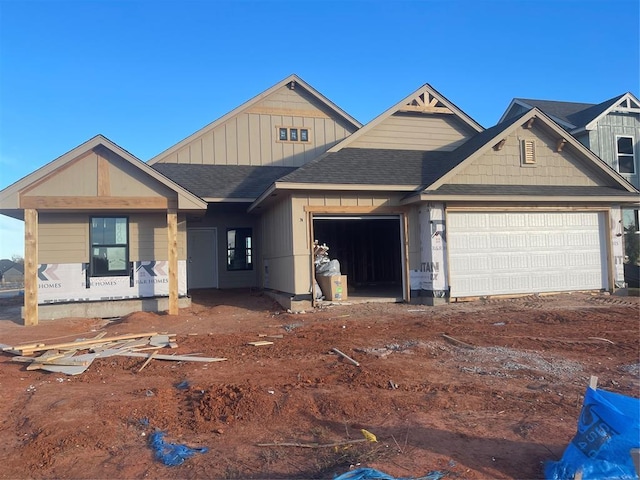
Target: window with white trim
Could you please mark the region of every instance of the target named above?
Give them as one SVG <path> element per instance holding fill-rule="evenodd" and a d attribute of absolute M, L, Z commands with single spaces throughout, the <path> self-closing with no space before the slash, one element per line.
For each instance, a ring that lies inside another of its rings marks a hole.
<path fill-rule="evenodd" d="M 115 276 L 129 276 L 130 272 L 129 265 L 128 217 L 90 217 L 90 276 L 94 277 Z"/>
<path fill-rule="evenodd" d="M 618 173 L 629 174 L 635 174 L 634 149 L 634 139 L 630 136 L 616 136 L 617 169 Z"/>

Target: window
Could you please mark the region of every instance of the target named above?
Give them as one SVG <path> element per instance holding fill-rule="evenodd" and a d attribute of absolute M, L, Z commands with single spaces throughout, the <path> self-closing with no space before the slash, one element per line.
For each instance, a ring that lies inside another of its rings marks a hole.
<path fill-rule="evenodd" d="M 253 270 L 252 257 L 252 228 L 236 228 L 227 230 L 227 270 L 231 271 L 238 270 Z"/>
<path fill-rule="evenodd" d="M 278 142 L 299 143 L 308 143 L 310 140 L 310 128 L 285 127 L 277 127 Z"/>
<path fill-rule="evenodd" d="M 90 276 L 129 276 L 128 241 L 128 217 L 91 217 L 90 222 Z"/>
<path fill-rule="evenodd" d="M 526 140 L 522 140 L 521 147 L 521 160 L 523 165 L 535 165 L 536 161 L 535 150 L 535 145 L 534 140 L 528 140 L 524 139 Z"/>
<path fill-rule="evenodd" d="M 635 172 L 634 157 L 634 146 L 633 137 L 627 136 L 616 136 L 617 154 L 617 165 L 619 173 L 634 174 Z"/>

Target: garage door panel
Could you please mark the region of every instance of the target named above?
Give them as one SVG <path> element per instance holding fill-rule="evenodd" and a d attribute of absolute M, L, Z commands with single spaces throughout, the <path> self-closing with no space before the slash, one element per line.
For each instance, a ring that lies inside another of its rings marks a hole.
<path fill-rule="evenodd" d="M 533 213 L 500 212 L 490 213 L 455 212 L 447 214 L 451 296 L 471 296 L 607 288 L 607 271 L 605 249 L 603 242 L 604 219 L 602 214 L 595 212 L 564 212 Z"/>

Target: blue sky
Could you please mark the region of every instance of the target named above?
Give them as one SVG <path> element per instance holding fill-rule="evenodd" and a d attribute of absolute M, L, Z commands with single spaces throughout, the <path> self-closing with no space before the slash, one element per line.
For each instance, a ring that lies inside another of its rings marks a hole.
<path fill-rule="evenodd" d="M 100 132 L 142 160 L 147 160 L 294 72 L 364 124 L 427 82 L 485 127 L 495 124 L 513 97 L 598 103 L 630 90 L 638 97 L 639 81 L 640 10 L 637 0 L 524 0 L 322 1 L 113 1 L 0 0 L 0 190 L 6 187 Z M 0 259 L 23 253 L 23 224 L 0 214 Z"/>

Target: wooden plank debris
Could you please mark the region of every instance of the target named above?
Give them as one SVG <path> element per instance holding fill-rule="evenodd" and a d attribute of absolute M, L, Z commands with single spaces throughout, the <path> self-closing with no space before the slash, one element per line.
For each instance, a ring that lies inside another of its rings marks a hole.
<path fill-rule="evenodd" d="M 248 342 L 248 345 L 257 346 L 261 346 L 272 345 L 275 343 L 271 341 L 255 341 L 253 342 Z"/>
<path fill-rule="evenodd" d="M 207 362 L 213 362 L 226 361 L 228 358 L 203 357 L 199 357 L 184 355 L 168 355 L 158 354 L 153 356 L 153 358 L 159 360 L 182 361 Z M 134 352 L 123 352 L 116 355 L 121 356 L 143 358 L 148 358 L 151 354 L 140 353 Z"/>
<path fill-rule="evenodd" d="M 359 367 L 360 366 L 359 362 L 358 362 L 342 352 L 336 348 L 332 348 L 332 351 L 336 353 L 354 365 Z"/>
<path fill-rule="evenodd" d="M 11 360 L 15 362 L 27 363 L 26 370 L 43 370 L 70 375 L 77 375 L 83 373 L 96 358 L 104 358 L 114 356 L 125 356 L 146 359 L 139 371 L 144 369 L 152 359 L 176 361 L 209 362 L 226 361 L 222 358 L 191 356 L 201 354 L 168 355 L 162 355 L 158 353 L 162 348 L 178 348 L 174 338 L 176 334 L 159 334 L 155 332 L 119 335 L 105 338 L 106 332 L 102 332 L 94 338 L 54 344 L 47 344 L 43 342 L 24 344 L 12 346 L 2 344 L 1 350 L 16 356 Z M 143 353 L 138 350 L 153 349 L 152 353 Z M 88 353 L 78 353 L 79 350 Z"/>
<path fill-rule="evenodd" d="M 442 337 L 450 343 L 461 347 L 463 348 L 472 349 L 476 348 L 474 346 L 459 340 L 453 337 L 443 333 Z"/>

